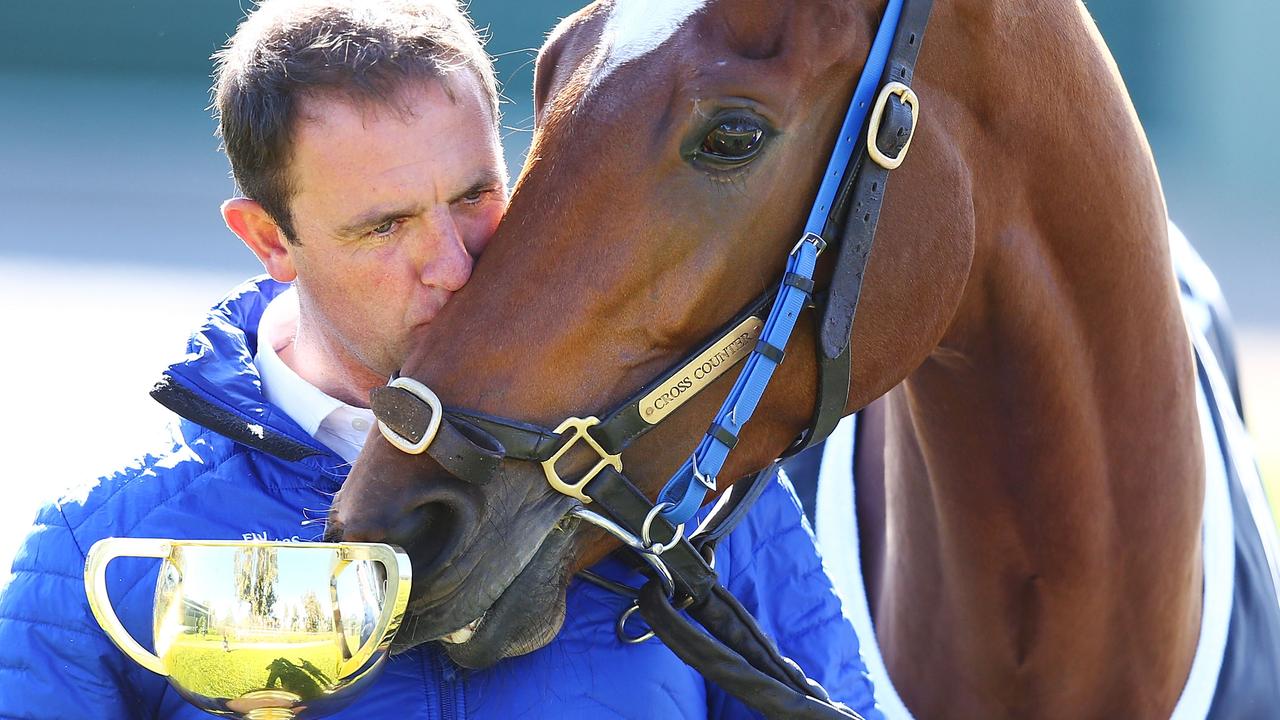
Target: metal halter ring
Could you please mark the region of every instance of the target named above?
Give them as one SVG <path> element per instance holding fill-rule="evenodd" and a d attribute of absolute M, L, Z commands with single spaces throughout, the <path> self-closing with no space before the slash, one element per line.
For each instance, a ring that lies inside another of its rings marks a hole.
<path fill-rule="evenodd" d="M 653 570 L 663 588 L 664 592 L 668 598 L 674 598 L 675 592 L 675 584 L 670 571 L 660 557 L 649 548 L 638 538 L 621 526 L 609 519 L 582 506 L 578 505 L 569 510 L 568 514 L 594 525 L 605 531 L 616 538 L 635 551 Z"/>
<path fill-rule="evenodd" d="M 627 622 L 639 609 L 638 602 L 633 604 L 620 615 L 615 625 L 615 631 L 618 638 L 621 642 L 628 644 L 640 644 L 654 637 L 655 633 L 651 629 L 641 635 L 633 637 L 628 635 L 625 628 Z"/>
<path fill-rule="evenodd" d="M 620 615 L 615 625 L 615 631 L 618 638 L 621 642 L 629 644 L 640 644 L 656 636 L 654 631 L 650 630 L 639 636 L 633 637 L 626 634 L 625 628 L 627 621 L 639 610 L 638 601 L 633 601 L 631 606 Z M 687 597 L 674 609 L 679 610 L 685 610 L 693 604 L 693 597 Z"/>
<path fill-rule="evenodd" d="M 665 543 L 655 543 L 650 536 L 652 523 L 657 516 L 665 510 L 675 508 L 675 503 L 667 502 L 660 502 L 649 511 L 642 525 L 641 538 L 645 551 L 655 555 L 659 555 L 674 546 L 682 539 L 685 527 L 684 522 L 678 525 L 673 536 Z"/>
<path fill-rule="evenodd" d="M 405 390 L 427 405 L 431 411 L 431 416 L 421 438 L 416 443 L 401 435 L 379 419 L 378 426 L 383 437 L 394 446 L 406 453 L 416 455 L 424 453 L 435 438 L 443 419 L 443 408 L 438 396 L 424 384 L 409 377 L 401 376 L 393 379 L 388 383 L 388 387 Z"/>

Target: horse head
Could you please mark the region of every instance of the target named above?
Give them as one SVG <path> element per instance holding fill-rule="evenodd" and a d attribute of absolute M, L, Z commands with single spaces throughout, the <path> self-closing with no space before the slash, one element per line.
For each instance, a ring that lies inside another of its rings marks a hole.
<path fill-rule="evenodd" d="M 883 9 L 880 2 L 773 3 L 762 0 L 721 0 L 650 3 L 621 0 L 593 4 L 562 22 L 540 53 L 536 73 L 536 132 L 507 214 L 468 284 L 421 335 L 401 374 L 425 384 L 450 407 L 548 426 L 606 412 L 689 353 L 777 280 L 801 230 Z M 552 489 L 537 462 L 505 461 L 484 483 L 456 477 L 425 456 L 406 454 L 374 435 L 335 503 L 328 532 L 332 538 L 393 542 L 408 550 L 416 568 L 411 606 L 397 643 L 404 646 L 444 637 L 454 660 L 471 667 L 535 649 L 553 638 L 563 619 L 565 589 L 572 573 L 599 560 L 617 544 L 565 516 L 577 501 Z M 855 411 L 899 383 L 940 344 L 963 293 L 974 253 L 972 204 L 958 140 L 938 117 L 959 107 L 935 83 L 939 68 L 927 50 L 915 88 L 928 112 L 887 201 L 853 332 L 851 388 L 845 413 Z M 772 463 L 808 424 L 816 400 L 812 323 L 802 319 L 777 375 L 721 474 L 722 486 Z M 709 385 L 623 454 L 627 475 L 651 496 L 687 456 L 730 385 L 732 376 Z M 556 464 L 565 477 L 587 472 L 600 458 L 581 442 Z M 825 258 L 817 272 L 819 293 L 832 272 Z"/>

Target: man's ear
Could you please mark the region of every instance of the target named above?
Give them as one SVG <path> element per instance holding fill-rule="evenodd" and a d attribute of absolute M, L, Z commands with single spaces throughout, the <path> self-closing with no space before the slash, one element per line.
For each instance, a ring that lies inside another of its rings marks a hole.
<path fill-rule="evenodd" d="M 280 282 L 292 282 L 297 275 L 290 252 L 290 244 L 284 233 L 267 212 L 259 203 L 248 198 L 240 197 L 225 201 L 220 209 L 227 227 L 240 238 L 258 258 L 272 278 Z"/>

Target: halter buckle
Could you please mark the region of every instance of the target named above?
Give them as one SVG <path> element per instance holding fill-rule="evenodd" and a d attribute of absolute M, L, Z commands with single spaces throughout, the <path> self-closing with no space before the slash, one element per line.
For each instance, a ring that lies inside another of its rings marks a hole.
<path fill-rule="evenodd" d="M 610 454 L 587 432 L 588 428 L 600 424 L 600 420 L 594 416 L 585 418 L 567 418 L 554 431 L 557 435 L 571 428 L 574 432 L 555 454 L 541 463 L 548 482 L 552 488 L 563 494 L 579 499 L 585 504 L 593 500 L 583 492 L 586 485 L 606 467 L 611 467 L 618 472 L 622 471 L 621 455 Z M 596 452 L 600 459 L 592 469 L 576 482 L 570 483 L 563 480 L 554 466 L 579 440 L 583 440 Z"/>
<path fill-rule="evenodd" d="M 805 243 L 810 243 L 814 246 L 816 254 L 819 255 L 826 249 L 827 243 L 818 233 L 806 232 L 797 242 L 790 251 L 788 255 L 795 255 Z"/>
<path fill-rule="evenodd" d="M 920 114 L 920 105 L 918 96 L 910 87 L 900 82 L 893 81 L 885 85 L 876 101 L 867 132 L 867 150 L 871 159 L 883 168 L 891 171 L 897 169 L 904 161 L 914 137 Z M 899 96 L 903 103 L 910 106 L 912 115 L 911 131 L 906 143 L 896 157 L 889 157 L 878 148 L 878 135 L 889 100 L 893 96 Z"/>
<path fill-rule="evenodd" d="M 696 452 L 691 456 L 692 466 L 692 473 L 695 479 L 705 487 L 709 491 L 714 492 L 717 488 L 717 479 L 716 475 L 707 475 L 701 472 L 698 466 Z M 736 405 L 731 414 L 731 418 L 736 412 Z"/>
<path fill-rule="evenodd" d="M 383 437 L 394 446 L 406 453 L 415 455 L 422 454 L 431 444 L 435 438 L 441 425 L 443 414 L 442 404 L 437 395 L 424 384 L 409 377 L 402 376 L 392 379 L 387 386 L 405 390 L 427 405 L 431 411 L 431 417 L 421 438 L 415 442 L 401 435 L 380 419 L 378 421 L 378 427 Z"/>

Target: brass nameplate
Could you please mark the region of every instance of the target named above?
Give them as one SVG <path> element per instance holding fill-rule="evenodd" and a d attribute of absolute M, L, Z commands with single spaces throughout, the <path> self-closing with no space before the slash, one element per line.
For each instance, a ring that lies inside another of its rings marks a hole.
<path fill-rule="evenodd" d="M 654 426 L 739 362 L 745 359 L 755 347 L 755 341 L 759 338 L 764 324 L 762 319 L 752 316 L 745 320 L 705 351 L 671 376 L 657 388 L 645 396 L 638 404 L 642 420 Z"/>

